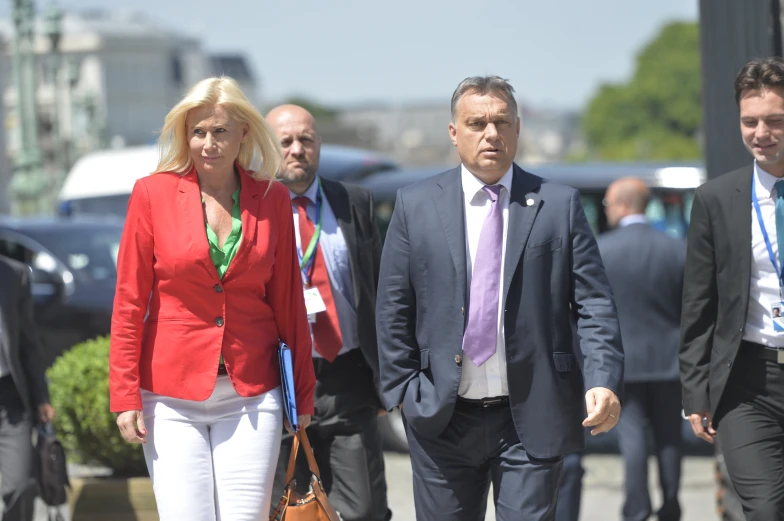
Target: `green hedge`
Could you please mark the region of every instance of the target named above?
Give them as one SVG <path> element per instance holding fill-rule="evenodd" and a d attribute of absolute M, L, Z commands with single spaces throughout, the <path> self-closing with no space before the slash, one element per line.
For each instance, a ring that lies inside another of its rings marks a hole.
<path fill-rule="evenodd" d="M 77 463 L 102 465 L 113 469 L 115 475 L 126 476 L 143 475 L 147 473 L 141 446 L 128 444 L 122 438 L 116 425 L 116 414 L 109 412 L 109 390 L 108 381 L 109 337 L 101 337 L 76 345 L 58 358 L 47 373 L 52 404 L 56 411 L 54 426 L 70 460 Z"/>

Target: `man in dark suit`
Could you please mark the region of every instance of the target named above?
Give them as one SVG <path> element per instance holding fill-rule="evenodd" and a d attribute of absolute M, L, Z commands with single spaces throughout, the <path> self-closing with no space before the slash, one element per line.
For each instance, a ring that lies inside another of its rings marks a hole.
<path fill-rule="evenodd" d="M 773 320 L 773 309 L 781 306 L 781 273 L 784 250 L 784 136 L 784 59 L 776 57 L 750 61 L 740 71 L 735 82 L 735 94 L 740 114 L 740 129 L 744 143 L 754 157 L 753 164 L 712 180 L 698 188 L 694 198 L 689 231 L 683 300 L 680 366 L 684 408 L 696 436 L 711 442 L 718 432 L 727 471 L 749 521 L 771 521 L 784 519 L 784 332 Z"/>
<path fill-rule="evenodd" d="M 614 303 L 593 236 L 576 190 L 548 182 L 513 165 L 520 127 L 513 87 L 500 77 L 468 77 L 454 91 L 449 132 L 463 165 L 399 191 L 383 250 L 377 307 L 381 387 L 387 408 L 401 406 L 411 452 L 417 520 L 472 521 L 484 519 L 489 486 L 492 481 L 497 520 L 552 521 L 563 455 L 584 447 L 584 425 L 594 426 L 594 435 L 614 427 L 621 410 L 617 395 L 622 382 L 623 356 Z"/>
<path fill-rule="evenodd" d="M 653 514 L 648 487 L 648 454 L 646 438 L 648 432 L 652 433 L 656 452 L 663 502 L 656 514 L 659 521 L 679 521 L 681 512 L 678 500 L 681 462 L 681 395 L 678 369 L 681 305 L 686 247 L 685 242 L 658 231 L 648 224 L 645 215 L 650 196 L 648 188 L 642 180 L 635 178 L 623 178 L 612 183 L 608 188 L 604 202 L 608 225 L 615 229 L 599 237 L 598 244 L 617 306 L 625 357 L 624 410 L 617 428 L 620 450 L 625 462 L 625 501 L 623 507 L 623 521 L 645 521 Z"/>
<path fill-rule="evenodd" d="M 307 430 L 328 496 L 344 521 L 384 521 L 392 517 L 388 508 L 383 456 L 377 418 L 382 409 L 377 389 L 378 359 L 375 324 L 375 304 L 381 248 L 372 195 L 368 190 L 316 176 L 321 142 L 312 115 L 302 108 L 294 105 L 283 105 L 271 110 L 266 119 L 278 136 L 284 153 L 285 168 L 278 177 L 289 187 L 306 294 L 310 291 L 309 306 L 314 345 L 313 359 L 317 380 L 313 424 Z M 275 498 L 280 497 L 291 447 L 290 438 L 283 442 L 276 477 Z M 298 484 L 307 490 L 309 472 L 303 458 L 298 463 Z"/>
<path fill-rule="evenodd" d="M 50 404 L 38 338 L 32 316 L 33 314 L 29 268 L 10 259 L 0 256 L 0 338 L 0 475 L 1 479 L 0 492 L 4 505 L 2 521 L 26 521 L 32 518 L 32 503 L 26 493 L 30 481 L 32 457 L 32 426 L 35 421 L 47 422 L 53 419 L 54 411 Z"/>

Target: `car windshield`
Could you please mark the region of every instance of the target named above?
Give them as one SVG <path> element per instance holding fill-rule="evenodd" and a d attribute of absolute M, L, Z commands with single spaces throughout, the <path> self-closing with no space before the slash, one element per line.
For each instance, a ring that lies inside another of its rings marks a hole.
<path fill-rule="evenodd" d="M 59 211 L 60 215 L 81 215 L 85 214 L 102 215 L 115 215 L 124 218 L 126 215 L 130 194 L 120 194 L 118 195 L 113 195 L 75 199 L 61 202 Z"/>
<path fill-rule="evenodd" d="M 114 227 L 103 227 L 96 229 L 71 230 L 67 233 L 57 229 L 33 232 L 29 235 L 58 257 L 72 273 L 76 282 L 112 282 L 116 279 L 117 269 L 117 258 L 122 230 L 121 226 Z"/>
<path fill-rule="evenodd" d="M 652 189 L 651 198 L 646 211 L 648 222 L 655 228 L 677 238 L 685 238 L 688 227 L 694 190 Z M 582 190 L 581 195 L 581 201 L 590 225 L 595 235 L 608 231 L 607 221 L 602 202 L 604 195 L 604 191 L 596 191 Z"/>

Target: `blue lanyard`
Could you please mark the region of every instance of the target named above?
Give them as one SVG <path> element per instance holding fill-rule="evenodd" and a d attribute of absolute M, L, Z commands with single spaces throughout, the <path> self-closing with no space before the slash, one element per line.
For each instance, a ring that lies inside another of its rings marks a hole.
<path fill-rule="evenodd" d="M 756 192 L 755 179 L 752 175 L 752 200 L 757 216 L 762 235 L 766 245 L 770 260 L 776 272 L 779 281 L 780 289 L 780 295 L 784 284 L 782 280 L 782 276 L 776 256 L 773 251 L 770 239 L 765 226 Z M 784 247 L 784 245 L 779 245 L 779 248 Z"/>
<path fill-rule="evenodd" d="M 306 283 L 309 287 L 312 274 L 312 270 L 322 227 L 321 223 L 322 217 L 322 201 L 321 184 L 319 178 L 318 182 L 316 198 L 316 221 L 314 224 L 314 233 L 303 257 L 302 248 L 302 244 L 297 249 L 300 268 Z M 301 211 L 305 211 L 304 207 Z"/>

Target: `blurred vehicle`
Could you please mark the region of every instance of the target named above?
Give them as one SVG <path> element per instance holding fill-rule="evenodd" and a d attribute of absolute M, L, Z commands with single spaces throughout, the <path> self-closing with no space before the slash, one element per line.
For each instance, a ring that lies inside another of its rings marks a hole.
<path fill-rule="evenodd" d="M 651 199 L 646 212 L 649 221 L 653 226 L 674 236 L 685 239 L 695 189 L 706 180 L 704 169 L 697 163 L 672 164 L 612 163 L 568 163 L 558 164 L 521 165 L 524 169 L 553 182 L 574 187 L 580 191 L 581 201 L 590 225 L 596 235 L 607 231 L 608 227 L 603 207 L 604 194 L 610 183 L 622 177 L 633 176 L 643 179 L 651 189 Z M 454 167 L 442 166 L 379 173 L 361 180 L 357 183 L 368 188 L 375 194 L 377 221 L 383 238 L 386 233 L 395 203 L 397 190 Z M 386 446 L 393 450 L 407 451 L 407 442 L 399 411 L 395 411 L 382 418 L 382 434 Z M 713 454 L 713 447 L 695 437 L 688 422 L 683 421 L 684 451 L 693 454 Z M 616 431 L 597 437 L 588 436 L 587 451 L 618 453 Z"/>
<path fill-rule="evenodd" d="M 151 145 L 113 150 L 102 150 L 85 155 L 76 162 L 68 174 L 59 195 L 58 213 L 63 216 L 83 214 L 107 214 L 125 217 L 129 196 L 136 180 L 149 174 L 154 170 L 158 162 L 158 146 Z M 372 174 L 399 168 L 394 161 L 382 155 L 362 149 L 325 144 L 322 147 L 319 174 L 327 178 L 342 181 L 356 181 Z"/>
<path fill-rule="evenodd" d="M 43 356 L 47 367 L 59 355 L 77 343 L 109 333 L 116 278 L 116 262 L 122 230 L 122 220 L 110 218 L 18 218 L 0 217 L 0 254 L 29 265 L 32 270 L 32 291 L 34 299 L 35 319 L 44 349 Z"/>

